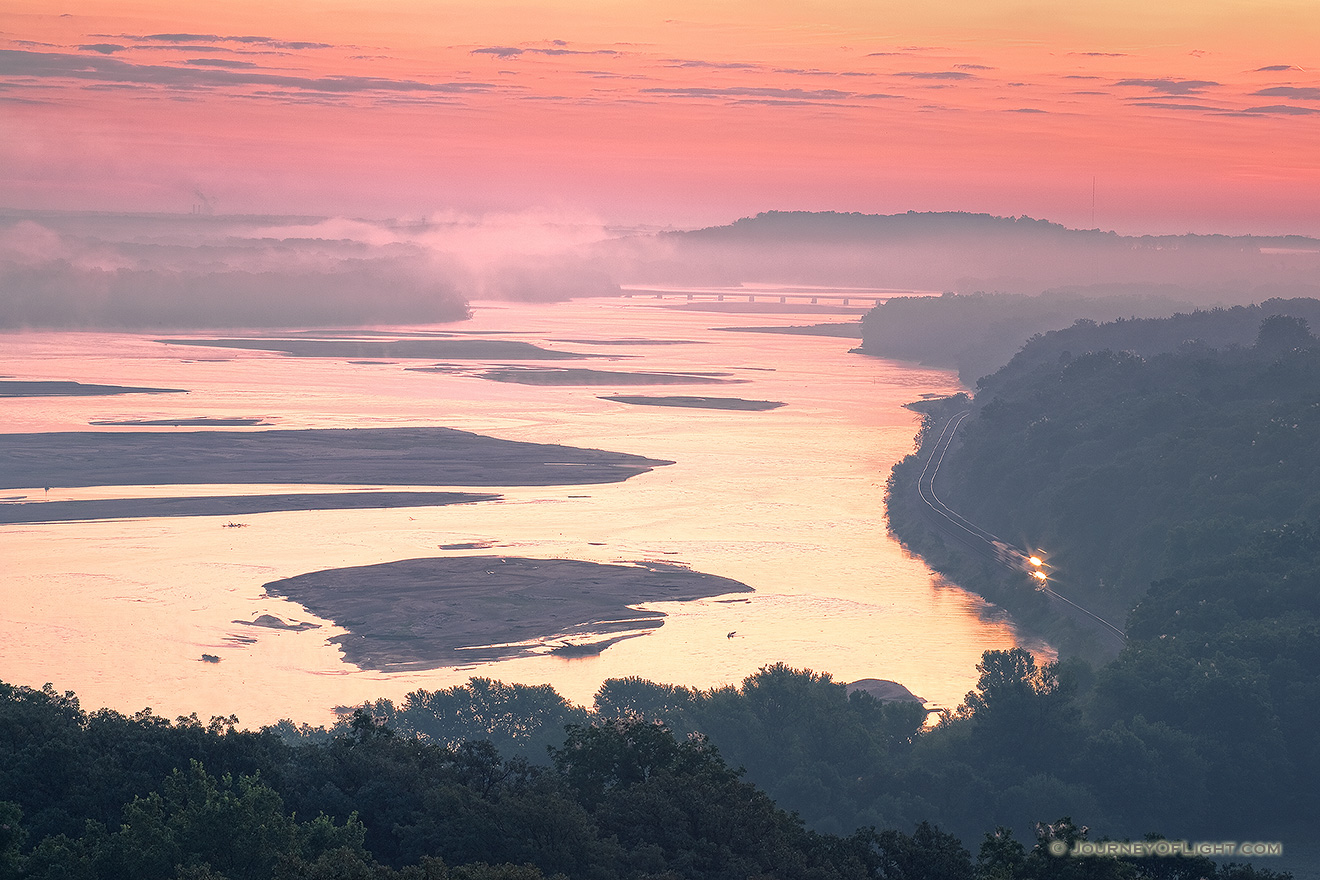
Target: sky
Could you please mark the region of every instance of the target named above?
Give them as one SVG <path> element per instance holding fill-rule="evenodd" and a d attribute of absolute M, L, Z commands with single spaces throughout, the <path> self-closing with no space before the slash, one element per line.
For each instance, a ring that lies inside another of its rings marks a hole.
<path fill-rule="evenodd" d="M 1075 3 L 1007 0 L 688 2 L 365 0 L 206 3 L 152 0 L 7 1 L 0 10 L 0 209 L 260 213 L 403 219 L 526 212 L 625 226 L 689 227 L 718 224 L 767 210 L 826 210 L 880 213 L 957 210 L 1032 217 L 1129 233 L 1320 233 L 1320 4 L 1312 0 L 1094 0 Z"/>

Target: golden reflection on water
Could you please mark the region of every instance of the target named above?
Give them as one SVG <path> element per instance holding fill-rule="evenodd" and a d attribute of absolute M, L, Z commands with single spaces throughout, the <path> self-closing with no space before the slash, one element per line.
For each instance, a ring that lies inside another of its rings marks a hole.
<path fill-rule="evenodd" d="M 546 387 L 494 382 L 459 374 L 408 372 L 433 360 L 362 364 L 259 352 L 160 344 L 147 335 L 43 332 L 8 335 L 0 349 L 0 374 L 20 378 L 188 388 L 188 395 L 0 399 L 0 423 L 10 432 L 144 429 L 87 426 L 91 420 L 262 417 L 278 428 L 438 425 L 518 440 L 596 447 L 677 462 L 619 484 L 500 488 L 504 501 L 430 508 L 269 513 L 238 517 L 244 528 L 224 528 L 233 517 L 198 517 L 0 526 L 5 573 L 0 590 L 0 680 L 76 690 L 86 706 L 134 711 L 148 705 L 163 715 L 236 713 L 247 726 L 289 718 L 326 724 L 334 706 L 457 684 L 474 675 L 553 685 L 567 697 L 586 704 L 605 678 L 634 675 L 704 687 L 732 683 L 776 660 L 833 673 L 836 679 L 891 678 L 939 705 L 954 707 L 974 684 L 980 653 L 1023 643 L 1010 625 L 983 601 L 940 581 L 885 534 L 883 487 L 891 464 L 911 450 L 919 418 L 901 405 L 922 396 L 960 390 L 951 373 L 849 354 L 849 339 L 714 331 L 712 327 L 798 324 L 846 318 L 693 313 L 620 298 L 548 305 L 477 304 L 473 321 L 429 329 L 506 332 L 549 348 L 609 355 L 609 359 L 546 363 L 609 370 L 726 371 L 747 382 L 733 385 Z M 649 559 L 682 564 L 751 585 L 750 600 L 647 604 L 669 615 L 663 628 L 586 658 L 533 657 L 422 672 L 378 673 L 347 665 L 326 638 L 344 632 L 291 602 L 263 597 L 263 583 L 319 569 L 446 554 L 496 554 L 612 562 Z M 637 406 L 597 398 L 611 393 L 742 397 L 786 402 L 779 410 L 747 412 Z M 304 485 L 51 489 L 49 499 L 309 491 Z M 232 623 L 265 614 L 323 625 L 300 633 Z M 639 338 L 687 340 L 679 345 L 591 345 L 586 342 Z M 440 545 L 490 542 L 488 549 L 442 551 Z M 40 486 L 2 494 L 46 498 Z M 1026 645 L 1050 657 L 1047 645 Z"/>

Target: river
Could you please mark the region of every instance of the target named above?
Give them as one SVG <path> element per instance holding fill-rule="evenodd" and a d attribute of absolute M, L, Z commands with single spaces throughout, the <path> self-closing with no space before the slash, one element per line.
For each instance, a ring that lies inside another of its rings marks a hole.
<path fill-rule="evenodd" d="M 410 372 L 435 360 L 367 362 L 163 343 L 187 334 L 28 332 L 0 337 L 0 374 L 8 377 L 188 389 L 189 393 L 0 399 L 0 421 L 6 432 L 131 430 L 90 422 L 140 419 L 252 418 L 278 428 L 446 426 L 509 439 L 599 448 L 676 462 L 617 484 L 494 488 L 505 500 L 448 507 L 267 513 L 240 517 L 243 528 L 227 528 L 230 517 L 171 517 L 1 526 L 0 680 L 76 691 L 86 708 L 151 709 L 164 716 L 237 714 L 246 727 L 286 718 L 323 725 L 335 707 L 462 683 L 472 675 L 553 686 L 575 702 L 588 703 L 603 679 L 632 675 L 702 687 L 733 683 L 775 661 L 832 673 L 840 681 L 879 677 L 898 681 L 936 705 L 954 707 L 975 683 L 981 652 L 1023 645 L 1048 657 L 1049 647 L 1028 641 L 994 608 L 934 574 L 887 535 L 883 511 L 884 484 L 891 465 L 912 450 L 919 419 L 903 403 L 960 390 L 953 373 L 849 353 L 855 339 L 729 331 L 714 328 L 814 323 L 831 317 L 690 311 L 648 295 L 550 304 L 475 303 L 471 321 L 418 329 L 527 341 L 553 349 L 605 355 L 585 365 L 597 370 L 717 372 L 739 384 L 639 387 L 522 385 L 474 376 L 481 363 L 463 362 L 452 372 Z M 655 560 L 735 579 L 756 589 L 747 602 L 704 600 L 643 606 L 669 615 L 661 628 L 588 658 L 547 655 L 397 674 L 363 670 L 346 663 L 328 638 L 345 631 L 285 600 L 264 597 L 263 583 L 319 569 L 446 554 L 490 554 L 609 562 Z M 615 392 L 637 395 L 711 395 L 783 402 L 776 410 L 749 411 L 640 406 L 600 398 Z M 182 494 L 177 487 L 6 490 L 9 497 L 50 500 Z M 262 614 L 322 624 L 301 632 L 269 630 L 235 624 Z M 201 494 L 307 491 L 307 487 L 202 486 L 186 489 Z"/>

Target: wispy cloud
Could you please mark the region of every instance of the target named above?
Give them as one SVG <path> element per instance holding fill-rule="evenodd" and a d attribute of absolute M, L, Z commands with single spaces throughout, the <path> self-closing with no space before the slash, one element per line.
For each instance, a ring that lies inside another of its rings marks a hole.
<path fill-rule="evenodd" d="M 1246 108 L 1243 113 L 1258 115 L 1284 115 L 1295 116 L 1320 114 L 1320 108 L 1304 107 L 1288 105 L 1269 105 Z"/>
<path fill-rule="evenodd" d="M 527 51 L 537 54 L 552 56 L 577 55 L 590 55 L 615 56 L 624 54 L 618 50 L 608 49 L 594 49 L 590 50 L 559 48 L 532 48 Z"/>
<path fill-rule="evenodd" d="M 361 93 L 463 94 L 489 91 L 496 88 L 495 84 L 480 82 L 429 82 L 346 75 L 311 77 L 222 69 L 192 68 L 157 65 L 136 64 L 108 57 L 15 50 L 0 50 L 0 75 L 84 80 L 100 84 L 131 84 L 181 88 L 230 88 L 248 86 L 276 87 L 314 93 L 352 94 Z"/>
<path fill-rule="evenodd" d="M 1227 108 L 1186 102 L 1134 101 L 1129 106 L 1142 107 L 1154 109 L 1177 111 L 1220 112 L 1225 112 Z"/>
<path fill-rule="evenodd" d="M 263 36 L 244 35 L 238 36 L 230 36 L 210 34 L 177 33 L 173 34 L 163 33 L 144 35 L 115 35 L 122 38 L 165 43 L 233 43 L 268 46 L 276 48 L 300 50 L 336 48 L 333 44 L 305 41 L 292 41 Z"/>
<path fill-rule="evenodd" d="M 632 73 L 622 73 L 610 71 L 594 70 L 579 70 L 575 72 L 579 75 L 600 79 L 633 80 L 649 80 L 653 78 L 642 74 Z"/>
<path fill-rule="evenodd" d="M 204 67 L 212 67 L 230 69 L 252 69 L 260 67 L 254 62 L 244 61 L 229 59 L 198 58 L 196 59 L 187 59 L 182 62 L 185 64 Z"/>
<path fill-rule="evenodd" d="M 642 93 L 678 97 L 701 98 L 726 98 L 730 97 L 804 101 L 837 101 L 855 97 L 854 93 L 830 89 L 808 90 L 803 89 L 760 87 L 738 87 L 716 88 L 695 87 L 657 88 L 641 89 Z"/>
<path fill-rule="evenodd" d="M 285 51 L 266 49 L 235 48 L 214 44 L 206 44 L 136 44 L 130 48 L 135 52 L 150 51 L 175 53 L 182 52 L 198 52 L 252 55 L 289 55 Z"/>
<path fill-rule="evenodd" d="M 774 68 L 773 73 L 789 75 L 832 77 L 872 77 L 877 75 L 871 72 L 849 71 L 833 71 L 817 69 L 783 68 Z"/>
<path fill-rule="evenodd" d="M 470 54 L 487 54 L 502 58 L 517 57 L 526 54 L 535 54 L 552 56 L 596 55 L 615 56 L 624 54 L 617 50 L 609 49 L 595 49 L 591 50 L 560 48 L 497 46 L 489 46 L 471 50 Z"/>
<path fill-rule="evenodd" d="M 752 70 L 763 69 L 763 65 L 746 62 L 715 62 L 696 59 L 664 59 L 665 66 L 680 68 L 698 68 L 744 70 Z"/>
<path fill-rule="evenodd" d="M 77 48 L 82 51 L 97 52 L 103 54 L 110 54 L 121 51 L 125 51 L 127 47 L 119 44 L 99 43 L 95 44 L 89 44 L 79 45 Z"/>
<path fill-rule="evenodd" d="M 1277 64 L 1256 68 L 1255 72 L 1274 72 L 1287 71 L 1293 69 L 1293 65 L 1289 64 Z"/>
<path fill-rule="evenodd" d="M 1196 95 L 1201 93 L 1206 89 L 1219 86 L 1219 82 L 1196 80 L 1180 80 L 1169 78 L 1145 79 L 1130 78 L 1118 81 L 1114 86 L 1146 88 L 1155 92 L 1168 95 Z"/>
<path fill-rule="evenodd" d="M 1320 88 L 1314 87 L 1300 87 L 1281 86 L 1262 89 L 1251 94 L 1262 96 L 1283 97 L 1304 100 L 1320 100 Z"/>
<path fill-rule="evenodd" d="M 926 80 L 934 80 L 955 81 L 972 79 L 977 78 L 972 74 L 961 71 L 908 71 L 892 74 L 896 76 Z"/>

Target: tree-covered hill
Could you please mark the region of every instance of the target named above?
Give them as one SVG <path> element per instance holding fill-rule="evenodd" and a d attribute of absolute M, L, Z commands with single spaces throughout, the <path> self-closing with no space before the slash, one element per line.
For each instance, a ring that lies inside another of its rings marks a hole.
<path fill-rule="evenodd" d="M 938 474 L 938 493 L 945 503 L 972 522 L 1020 547 L 1046 549 L 1062 591 L 1104 616 L 1121 622 L 1154 579 L 1175 565 L 1211 553 L 1229 553 L 1261 530 L 1297 521 L 1320 521 L 1320 350 L 1303 319 L 1276 315 L 1259 322 L 1251 345 L 1215 348 L 1198 338 L 1175 339 L 1193 326 L 1227 336 L 1254 311 L 1243 309 L 1165 319 L 1078 325 L 1033 341 L 1003 369 L 981 381 L 972 416 L 963 422 Z M 890 521 L 900 537 L 920 541 L 920 525 L 896 493 Z M 894 471 L 898 489 L 919 465 L 916 458 Z"/>
<path fill-rule="evenodd" d="M 962 292 L 981 290 L 1033 295 L 1050 288 L 1075 285 L 1139 284 L 1183 286 L 1201 306 L 1284 295 L 1270 287 L 1315 289 L 1320 242 L 1303 236 L 1246 236 L 1200 235 L 1127 236 L 1095 229 L 1073 229 L 1044 220 L 962 212 L 911 212 L 889 215 L 829 212 L 769 211 L 722 226 L 616 239 L 595 246 L 595 252 L 615 268 L 615 278 L 623 283 L 737 284 L 741 282 L 793 283 Z"/>
<path fill-rule="evenodd" d="M 1119 318 L 1164 317 L 1191 308 L 1188 291 L 1169 285 L 1112 285 L 1101 287 L 1046 291 L 1036 296 L 978 292 L 961 296 L 947 292 L 938 297 L 901 297 L 887 300 L 862 317 L 862 344 L 856 351 L 884 358 L 916 361 L 927 365 L 956 368 L 963 383 L 971 387 L 980 378 L 1004 366 L 1034 336 L 1084 320 L 1103 321 Z"/>
<path fill-rule="evenodd" d="M 980 381 L 976 398 L 931 405 L 919 452 L 895 468 L 890 485 L 889 525 L 900 538 L 960 584 L 980 591 L 1076 651 L 1085 646 L 1084 618 L 1034 588 L 1026 572 L 1007 566 L 928 512 L 915 488 L 949 416 L 970 408 L 934 479 L 934 491 L 949 510 L 1006 541 L 1045 556 L 1052 590 L 1125 628 L 1126 642 L 1117 658 L 1079 676 L 1073 717 L 1056 713 L 1060 734 L 1105 773 L 1051 769 L 1049 773 L 1128 821 L 1163 827 L 1177 816 L 1190 825 L 1232 815 L 1267 821 L 1320 823 L 1320 755 L 1314 733 L 1320 723 L 1320 536 L 1320 344 L 1296 312 L 1320 305 L 1307 301 L 1268 305 L 1293 314 L 1236 309 L 1146 321 L 1088 322 L 1032 340 L 1009 365 Z M 995 741 L 990 727 L 972 725 L 968 748 Z M 1240 338 L 1249 321 L 1255 329 L 1247 345 L 1222 342 Z"/>

